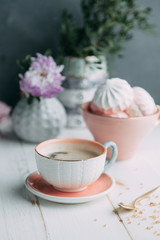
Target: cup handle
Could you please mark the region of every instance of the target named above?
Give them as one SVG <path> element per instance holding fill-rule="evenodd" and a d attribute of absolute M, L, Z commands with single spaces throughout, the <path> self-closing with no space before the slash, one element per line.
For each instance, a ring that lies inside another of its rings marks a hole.
<path fill-rule="evenodd" d="M 117 159 L 118 151 L 117 145 L 113 142 L 111 141 L 107 141 L 109 142 L 106 142 L 103 144 L 107 150 L 109 147 L 112 149 L 112 155 L 110 160 L 106 161 L 104 168 L 104 171 L 102 172 L 104 172 L 113 165 L 113 164 L 116 160 Z"/>
<path fill-rule="evenodd" d="M 156 105 L 158 110 L 159 114 L 158 120 L 155 122 L 155 126 L 160 124 L 160 105 Z"/>

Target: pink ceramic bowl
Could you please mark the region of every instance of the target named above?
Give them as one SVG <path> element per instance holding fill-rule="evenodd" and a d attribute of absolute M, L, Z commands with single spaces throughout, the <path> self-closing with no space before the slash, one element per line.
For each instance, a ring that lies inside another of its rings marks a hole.
<path fill-rule="evenodd" d="M 93 135 L 96 141 L 103 143 L 107 141 L 114 141 L 116 144 L 118 148 L 118 156 L 117 160 L 125 160 L 129 159 L 134 155 L 137 150 L 143 139 L 150 131 L 154 126 L 158 118 L 159 114 L 158 108 L 156 113 L 152 115 L 142 117 L 130 118 L 117 118 L 101 116 L 95 114 L 90 111 L 89 108 L 90 102 L 86 103 L 82 105 L 83 116 L 87 125 L 89 129 Z M 109 148 L 107 157 L 110 157 L 111 153 Z"/>

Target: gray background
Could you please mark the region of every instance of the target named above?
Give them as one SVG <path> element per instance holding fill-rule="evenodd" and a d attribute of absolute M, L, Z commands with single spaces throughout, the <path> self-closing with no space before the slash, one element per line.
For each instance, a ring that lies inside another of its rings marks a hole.
<path fill-rule="evenodd" d="M 80 0 L 4 0 L 0 0 L 0 100 L 6 102 L 11 105 L 13 105 L 19 100 L 19 92 L 18 83 L 16 79 L 17 73 L 16 59 L 20 58 L 24 58 L 25 55 L 31 53 L 39 52 L 43 53 L 47 48 L 51 48 L 53 51 L 53 55 L 56 56 L 58 47 L 58 31 L 60 24 L 60 18 L 62 9 L 66 8 L 67 9 L 74 14 L 75 18 L 80 21 L 81 17 L 79 4 Z M 160 103 L 160 0 L 144 0 L 139 2 L 145 5 L 152 7 L 153 10 L 151 20 L 156 26 L 158 32 L 156 36 L 149 35 L 148 33 L 136 31 L 134 35 L 134 39 L 130 42 L 126 44 L 126 48 L 124 52 L 124 59 L 116 59 L 115 66 L 116 72 L 115 76 L 128 80 L 131 85 L 134 86 L 138 85 L 144 87 L 155 99 L 156 103 Z"/>

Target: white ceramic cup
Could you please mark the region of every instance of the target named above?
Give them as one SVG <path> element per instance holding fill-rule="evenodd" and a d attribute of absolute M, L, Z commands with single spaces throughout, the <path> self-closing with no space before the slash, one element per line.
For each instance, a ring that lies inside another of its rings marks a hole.
<path fill-rule="evenodd" d="M 107 142 L 103 145 L 97 142 L 83 139 L 65 138 L 67 139 L 54 139 L 45 141 L 37 145 L 35 149 L 35 154 L 37 166 L 39 172 L 46 181 L 52 185 L 57 189 L 61 191 L 69 192 L 73 192 L 80 191 L 84 189 L 89 185 L 96 181 L 104 171 L 105 171 L 115 162 L 118 153 L 116 144 L 113 142 Z M 49 155 L 54 152 L 61 150 L 65 149 L 70 145 L 75 145 L 79 147 L 82 151 L 86 149 L 94 152 L 98 156 L 84 160 L 66 160 L 52 159 Z M 112 155 L 110 160 L 106 161 L 107 148 L 112 147 Z"/>

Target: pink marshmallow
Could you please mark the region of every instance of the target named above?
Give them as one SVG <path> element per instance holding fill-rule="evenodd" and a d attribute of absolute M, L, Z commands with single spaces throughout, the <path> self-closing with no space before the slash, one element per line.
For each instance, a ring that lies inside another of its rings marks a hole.
<path fill-rule="evenodd" d="M 121 111 L 113 112 L 112 109 L 104 110 L 106 109 L 99 108 L 92 102 L 91 101 L 90 108 L 91 112 L 98 115 L 111 117 L 124 118 L 128 118 L 128 116 L 125 112 Z"/>
<path fill-rule="evenodd" d="M 93 102 L 91 102 L 90 107 L 91 112 L 98 115 L 107 116 L 107 115 L 112 113 L 114 112 L 110 109 L 106 110 L 102 108 L 100 108 Z"/>
<path fill-rule="evenodd" d="M 115 118 L 113 117 L 118 118 L 128 118 L 128 115 L 124 112 L 117 112 L 113 113 L 107 116 L 112 117 Z"/>
<path fill-rule="evenodd" d="M 140 87 L 135 87 L 133 88 L 134 100 L 139 109 L 142 113 L 145 116 L 153 114 L 157 111 L 157 109 L 154 101 L 150 94 L 144 89 Z"/>
<path fill-rule="evenodd" d="M 138 106 L 137 106 L 134 102 L 130 107 L 125 110 L 125 112 L 128 116 L 129 117 L 142 117 L 143 115 Z"/>

